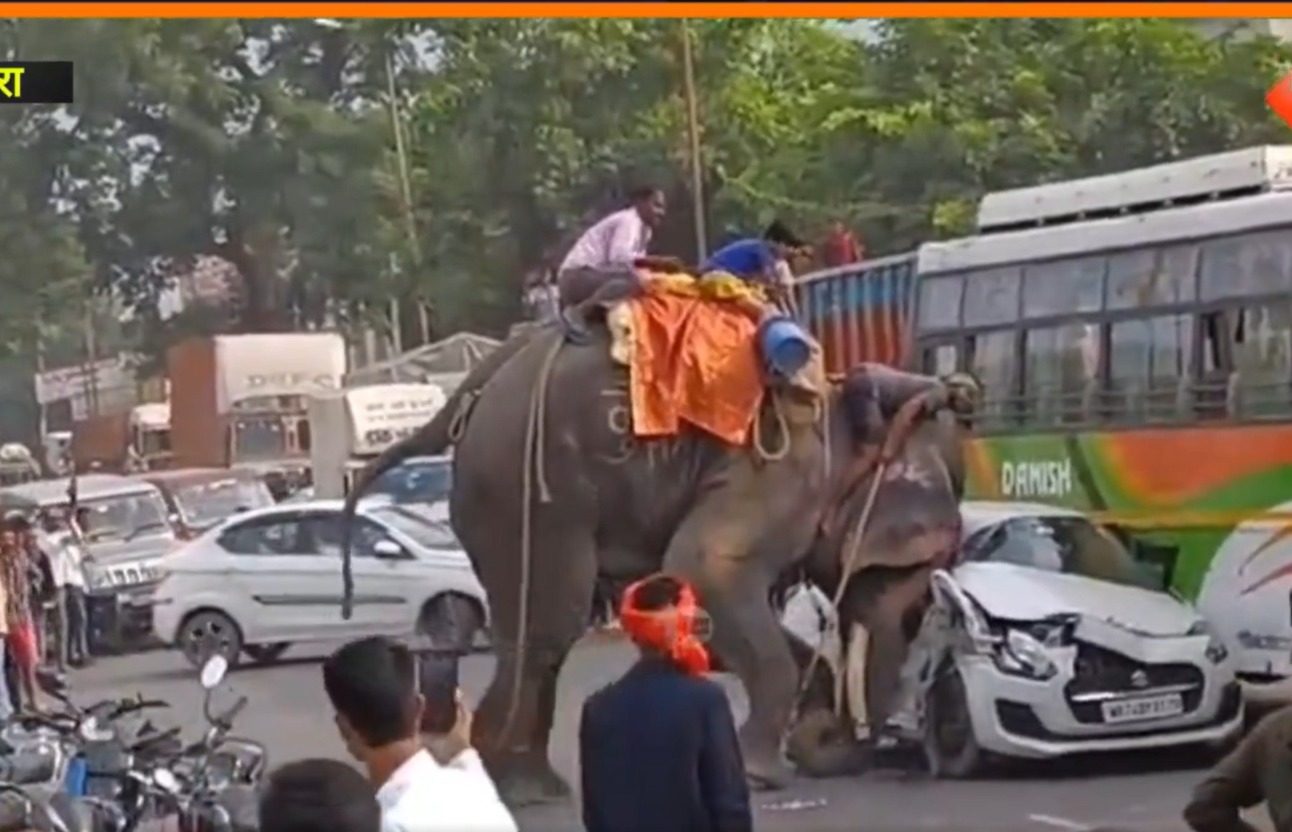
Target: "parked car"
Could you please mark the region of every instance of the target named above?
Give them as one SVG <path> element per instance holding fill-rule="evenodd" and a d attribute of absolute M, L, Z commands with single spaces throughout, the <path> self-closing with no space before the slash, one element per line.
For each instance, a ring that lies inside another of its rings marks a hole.
<path fill-rule="evenodd" d="M 488 599 L 450 527 L 393 504 L 365 504 L 358 507 L 353 538 L 354 614 L 348 621 L 341 618 L 341 500 L 280 504 L 234 516 L 166 557 L 162 564 L 163 578 L 155 594 L 153 626 L 159 640 L 178 647 L 195 667 L 217 651 L 232 664 L 244 653 L 257 663 L 275 661 L 293 643 L 382 635 L 412 639 L 416 644 L 467 652 L 488 621 Z"/>
<path fill-rule="evenodd" d="M 365 490 L 365 498 L 383 497 L 399 505 L 430 504 L 448 500 L 452 484 L 452 462 L 449 456 L 423 456 L 411 458 L 384 473 Z M 306 487 L 287 498 L 287 502 L 304 502 L 315 499 L 313 487 Z"/>
<path fill-rule="evenodd" d="M 144 646 L 151 640 L 151 611 L 152 593 L 160 574 L 157 568 L 161 558 L 177 544 L 177 537 L 167 518 L 167 508 L 161 492 L 148 481 L 118 475 L 93 473 L 76 477 L 77 506 L 81 511 L 91 559 L 85 566 L 91 651 L 97 654 L 118 652 Z M 32 514 L 49 510 L 61 514 L 67 510 L 69 478 L 36 481 L 0 490 L 0 511 L 20 510 Z"/>
<path fill-rule="evenodd" d="M 168 517 L 180 539 L 191 539 L 238 512 L 271 506 L 275 502 L 269 489 L 263 479 L 248 471 L 212 468 L 188 468 L 148 472 L 136 476 L 152 484 L 161 491 L 169 512 Z"/>
<path fill-rule="evenodd" d="M 1222 747 L 1238 736 L 1244 716 L 1234 657 L 1194 608 L 1168 593 L 1116 538 L 1077 511 L 1024 503 L 965 502 L 962 507 L 964 539 L 956 567 L 933 574 L 934 603 L 922 625 L 905 668 L 900 709 L 889 726 L 899 739 L 920 743 L 933 773 L 945 777 L 969 777 L 991 757 L 1050 758 L 1085 752 L 1117 751 L 1200 744 Z M 812 586 L 791 597 L 781 622 L 809 644 L 827 643 L 822 654 L 838 668 L 841 659 L 829 599 Z M 861 639 L 848 639 L 845 678 L 859 678 Z M 850 701 L 862 693 L 849 687 Z M 850 712 L 864 713 L 858 702 Z"/>

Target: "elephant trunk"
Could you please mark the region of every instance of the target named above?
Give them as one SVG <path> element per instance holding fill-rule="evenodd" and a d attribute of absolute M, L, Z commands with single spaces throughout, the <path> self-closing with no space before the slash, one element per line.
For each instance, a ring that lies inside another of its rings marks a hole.
<path fill-rule="evenodd" d="M 346 496 L 342 514 L 342 533 L 341 538 L 343 587 L 342 616 L 346 621 L 351 617 L 353 609 L 353 584 L 351 556 L 352 522 L 359 500 L 376 479 L 413 456 L 443 454 L 454 444 L 464 428 L 471 404 L 482 389 L 500 368 L 532 341 L 534 333 L 543 330 L 538 328 L 518 333 L 491 353 L 469 373 L 435 417 L 415 433 L 389 447 L 357 474 Z"/>

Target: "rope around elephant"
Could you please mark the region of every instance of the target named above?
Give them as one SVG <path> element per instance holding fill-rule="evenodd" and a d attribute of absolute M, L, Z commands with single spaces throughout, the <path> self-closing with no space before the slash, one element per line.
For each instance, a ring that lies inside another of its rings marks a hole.
<path fill-rule="evenodd" d="M 524 663 L 527 656 L 529 601 L 532 564 L 532 517 L 534 481 L 536 477 L 539 497 L 544 504 L 551 502 L 551 493 L 546 479 L 544 446 L 545 442 L 546 393 L 555 360 L 564 344 L 564 336 L 558 336 L 545 355 L 531 393 L 523 452 L 521 546 L 521 571 L 519 593 L 519 616 L 516 647 L 517 653 L 508 706 L 502 729 L 496 737 L 496 750 L 500 750 L 514 725 L 519 709 Z"/>

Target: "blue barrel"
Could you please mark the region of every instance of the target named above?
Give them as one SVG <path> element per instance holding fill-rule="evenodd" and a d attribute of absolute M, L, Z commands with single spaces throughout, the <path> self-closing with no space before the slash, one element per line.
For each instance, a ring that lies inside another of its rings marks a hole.
<path fill-rule="evenodd" d="M 790 317 L 776 316 L 764 322 L 759 333 L 759 344 L 762 357 L 769 371 L 784 378 L 792 377 L 806 366 L 811 359 L 811 340 L 801 326 Z"/>

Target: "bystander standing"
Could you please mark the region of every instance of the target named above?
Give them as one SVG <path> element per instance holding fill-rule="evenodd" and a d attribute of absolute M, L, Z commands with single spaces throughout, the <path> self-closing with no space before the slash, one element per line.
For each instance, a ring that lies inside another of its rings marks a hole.
<path fill-rule="evenodd" d="M 752 809 L 735 725 L 723 688 L 703 676 L 709 668 L 708 654 L 699 636 L 705 617 L 690 586 L 675 578 L 659 574 L 631 586 L 625 591 L 620 618 L 624 629 L 641 650 L 641 658 L 622 678 L 591 696 L 584 704 L 579 732 L 582 812 L 585 832 L 657 832 L 661 830 L 687 830 L 691 832 L 752 832 Z"/>

